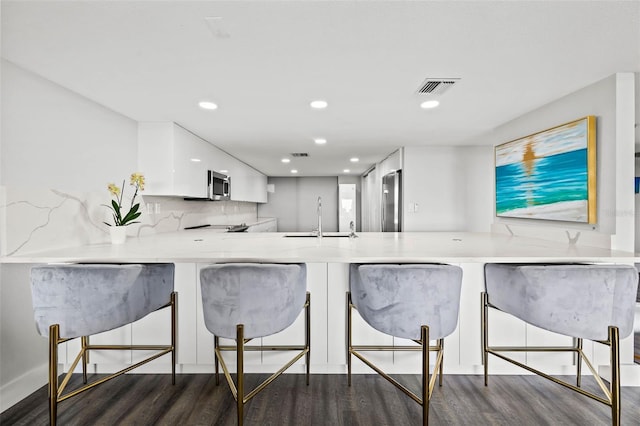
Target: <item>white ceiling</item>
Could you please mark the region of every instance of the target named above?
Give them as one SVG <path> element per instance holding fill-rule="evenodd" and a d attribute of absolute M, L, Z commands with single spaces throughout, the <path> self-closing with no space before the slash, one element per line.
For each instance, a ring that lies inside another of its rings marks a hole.
<path fill-rule="evenodd" d="M 191 1 L 2 1 L 2 57 L 137 121 L 174 121 L 268 175 L 287 176 L 291 168 L 297 168 L 303 176 L 340 175 L 345 167 L 359 174 L 401 146 L 426 145 L 473 144 L 474 137 L 571 92 L 620 71 L 640 71 L 640 1 L 496 1 L 388 1 L 291 1 L 287 2 Z M 460 82 L 439 98 L 441 106 L 434 110 L 422 110 L 418 105 L 429 96 L 415 93 L 426 77 L 461 77 Z M 205 97 L 220 105 L 216 112 L 198 109 L 197 102 Z M 309 152 L 309 159 L 294 159 L 289 166 L 279 160 L 293 152 Z M 309 109 L 309 101 L 321 98 L 330 102 L 323 112 Z M 329 142 L 322 147 L 313 144 L 314 137 L 325 137 Z M 361 160 L 356 166 L 348 160 L 355 155 Z"/>

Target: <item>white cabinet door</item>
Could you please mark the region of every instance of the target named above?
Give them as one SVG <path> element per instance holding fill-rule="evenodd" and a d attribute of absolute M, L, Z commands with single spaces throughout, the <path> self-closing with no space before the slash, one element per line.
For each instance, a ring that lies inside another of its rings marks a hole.
<path fill-rule="evenodd" d="M 204 197 L 207 193 L 207 170 L 216 149 L 205 141 L 174 123 L 138 123 L 138 170 L 145 175 L 146 181 L 145 195 L 162 195 L 186 197 Z"/>
<path fill-rule="evenodd" d="M 146 184 L 144 194 L 147 195 L 170 195 L 173 191 L 174 178 L 173 173 L 173 155 L 174 148 L 173 131 L 174 123 L 138 123 L 138 171 L 144 175 Z"/>
<path fill-rule="evenodd" d="M 267 177 L 263 174 L 237 159 L 231 158 L 228 166 L 229 174 L 231 178 L 231 193 L 230 198 L 234 201 L 242 201 L 267 203 Z"/>
<path fill-rule="evenodd" d="M 174 194 L 187 197 L 207 197 L 207 175 L 208 165 L 212 162 L 211 157 L 215 157 L 215 148 L 207 142 L 179 126 L 174 125 L 173 175 L 174 179 Z"/>
<path fill-rule="evenodd" d="M 146 181 L 145 195 L 158 195 L 184 197 L 205 197 L 207 193 L 207 171 L 212 170 L 231 176 L 231 201 L 267 202 L 267 177 L 263 174 L 187 130 L 171 122 L 150 123 L 144 122 L 138 124 L 138 170 L 145 175 Z"/>
<path fill-rule="evenodd" d="M 214 354 L 214 338 L 212 334 L 206 327 L 204 320 L 201 291 L 200 278 L 200 270 L 208 264 L 198 264 L 196 278 L 196 298 L 195 302 L 196 324 L 195 328 L 196 334 L 196 361 L 198 365 L 213 365 L 215 361 Z M 251 351 L 244 354 L 244 359 L 246 366 L 246 372 L 258 371 L 253 367 L 262 363 L 261 351 Z M 235 371 L 236 361 L 235 352 L 224 352 L 225 357 L 225 361 L 230 370 Z M 235 341 L 228 339 L 220 339 L 220 345 L 235 345 Z M 254 339 L 246 345 L 254 345 L 261 346 L 261 339 Z"/>
<path fill-rule="evenodd" d="M 175 268 L 175 274 L 174 289 L 177 293 L 177 330 L 176 334 L 177 342 L 177 364 L 196 364 L 196 313 L 192 306 L 196 301 L 196 265 L 192 263 L 176 263 Z M 170 308 L 165 308 L 148 315 L 132 324 L 131 329 L 132 345 L 170 345 L 170 335 L 171 323 Z M 154 373 L 160 371 L 167 373 L 171 372 L 171 356 L 167 354 L 142 367 L 137 371 Z M 134 363 L 154 353 L 153 351 L 136 351 L 132 353 Z"/>
<path fill-rule="evenodd" d="M 310 329 L 311 349 L 310 353 L 312 372 L 322 372 L 327 362 L 327 263 L 307 263 L 307 290 L 311 295 L 311 316 Z M 276 334 L 262 338 L 262 346 L 281 345 L 303 345 L 305 341 L 305 311 L 303 308 L 293 325 Z M 296 352 L 290 351 L 281 351 L 275 352 L 264 350 L 262 356 L 263 364 L 271 366 L 265 371 L 275 371 L 295 356 Z M 305 357 L 297 361 L 291 372 L 304 373 Z M 317 367 L 321 371 L 316 371 Z"/>

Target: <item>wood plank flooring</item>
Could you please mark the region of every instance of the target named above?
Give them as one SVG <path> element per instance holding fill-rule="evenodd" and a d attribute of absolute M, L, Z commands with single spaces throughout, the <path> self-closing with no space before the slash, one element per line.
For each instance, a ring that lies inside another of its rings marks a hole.
<path fill-rule="evenodd" d="M 235 403 L 224 380 L 217 387 L 211 375 L 177 375 L 174 387 L 169 375 L 145 375 L 127 374 L 59 404 L 59 425 L 236 425 Z M 444 375 L 444 387 L 435 389 L 431 402 L 430 425 L 610 425 L 610 411 L 608 407 L 536 376 L 491 376 L 488 387 L 483 386 L 483 376 Z M 285 374 L 245 406 L 245 425 L 418 425 L 421 421 L 421 410 L 419 406 L 378 375 L 353 375 L 353 387 L 347 387 L 345 375 L 312 375 L 310 385 L 306 387 L 303 375 Z M 0 415 L 0 425 L 48 425 L 47 390 L 45 386 Z M 640 388 L 623 387 L 622 392 L 622 425 L 640 425 Z M 419 389 L 419 376 L 405 375 L 396 377 L 413 390 Z M 247 375 L 246 386 L 250 389 L 267 376 L 254 374 Z M 592 378 L 585 377 L 582 384 L 585 389 L 595 391 L 597 386 Z M 77 382 L 81 380 L 79 376 L 72 379 Z"/>

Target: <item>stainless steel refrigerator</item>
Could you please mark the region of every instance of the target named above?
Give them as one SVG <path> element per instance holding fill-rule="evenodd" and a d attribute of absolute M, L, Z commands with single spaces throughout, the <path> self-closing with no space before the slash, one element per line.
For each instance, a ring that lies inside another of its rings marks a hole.
<path fill-rule="evenodd" d="M 401 170 L 397 170 L 384 176 L 382 180 L 382 212 L 381 216 L 383 232 L 398 232 L 402 231 L 402 177 Z"/>

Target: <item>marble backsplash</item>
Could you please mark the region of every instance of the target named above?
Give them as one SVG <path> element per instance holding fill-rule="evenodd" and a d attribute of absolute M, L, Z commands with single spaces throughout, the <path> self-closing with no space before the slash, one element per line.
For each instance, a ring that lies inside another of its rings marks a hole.
<path fill-rule="evenodd" d="M 27 253 L 42 250 L 89 244 L 105 243 L 109 241 L 109 227 L 103 223 L 111 221 L 110 210 L 103 205 L 111 201 L 105 192 L 71 192 L 52 189 L 44 189 L 0 187 L 0 255 L 10 255 Z M 168 232 L 180 230 L 186 227 L 204 224 L 227 225 L 256 222 L 257 218 L 257 203 L 226 201 L 213 202 L 201 201 L 185 201 L 179 198 L 150 196 L 143 196 L 135 200 L 140 202 L 143 213 L 139 219 L 140 223 L 128 226 L 128 237 L 134 237 L 161 232 Z"/>

